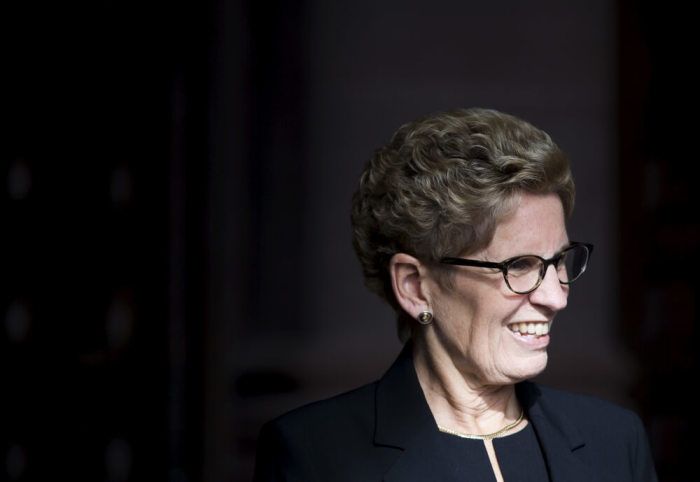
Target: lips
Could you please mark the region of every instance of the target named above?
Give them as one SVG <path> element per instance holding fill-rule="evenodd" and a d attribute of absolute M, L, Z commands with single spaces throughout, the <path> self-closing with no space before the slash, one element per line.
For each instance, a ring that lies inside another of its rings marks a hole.
<path fill-rule="evenodd" d="M 508 325 L 509 328 L 513 333 L 523 335 L 533 335 L 536 337 L 543 336 L 548 334 L 550 329 L 550 322 L 520 322 L 518 323 L 513 323 Z"/>

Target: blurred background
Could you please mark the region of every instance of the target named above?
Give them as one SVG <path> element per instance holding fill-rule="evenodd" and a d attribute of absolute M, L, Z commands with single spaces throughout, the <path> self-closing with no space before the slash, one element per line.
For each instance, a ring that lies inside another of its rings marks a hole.
<path fill-rule="evenodd" d="M 104 0 L 100 2 L 13 3 L 3 7 L 0 163 L 4 183 L 2 202 L 2 409 L 2 479 L 19 481 L 55 479 L 115 481 L 245 481 L 251 478 L 257 432 L 264 421 L 304 403 L 380 378 L 400 350 L 392 311 L 365 289 L 350 240 L 349 203 L 364 162 L 404 122 L 427 113 L 453 107 L 488 106 L 520 116 L 548 132 L 571 159 L 578 192 L 569 238 L 596 244 L 591 270 L 572 290 L 568 309 L 555 322 L 548 369 L 539 382 L 607 398 L 637 411 L 645 422 L 661 481 L 698 480 L 691 460 L 698 423 L 691 410 L 698 366 L 693 344 L 697 319 L 699 221 L 691 141 L 697 136 L 694 18 L 687 3 L 633 0 L 570 2 L 539 0 L 332 1 L 177 0 L 144 2 Z"/>

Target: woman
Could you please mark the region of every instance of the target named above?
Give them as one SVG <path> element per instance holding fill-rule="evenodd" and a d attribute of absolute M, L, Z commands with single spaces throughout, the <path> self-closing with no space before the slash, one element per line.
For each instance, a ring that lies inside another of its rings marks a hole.
<path fill-rule="evenodd" d="M 557 391 L 526 381 L 544 371 L 554 315 L 566 307 L 570 285 L 586 271 L 593 245 L 569 241 L 565 225 L 574 205 L 574 186 L 567 159 L 546 133 L 517 118 L 493 110 L 473 109 L 438 113 L 400 127 L 387 147 L 380 149 L 366 166 L 353 202 L 354 244 L 368 287 L 388 301 L 397 312 L 399 336 L 406 345 L 396 362 L 378 382 L 292 412 L 265 425 L 260 436 L 255 481 L 466 481 L 470 480 L 635 481 L 656 480 L 644 430 L 636 414 L 600 400 Z"/>

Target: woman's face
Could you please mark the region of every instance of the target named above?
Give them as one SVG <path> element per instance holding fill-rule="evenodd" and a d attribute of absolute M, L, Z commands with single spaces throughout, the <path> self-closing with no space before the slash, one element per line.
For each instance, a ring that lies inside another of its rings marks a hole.
<path fill-rule="evenodd" d="M 544 279 L 536 290 L 526 295 L 515 294 L 508 288 L 500 271 L 477 267 L 455 267 L 454 282 L 448 289 L 436 282 L 431 283 L 431 305 L 435 316 L 434 329 L 439 350 L 444 350 L 464 376 L 480 385 L 497 385 L 514 383 L 537 375 L 545 368 L 547 361 L 548 332 L 556 313 L 567 306 L 568 286 L 559 283 L 554 266 L 549 266 Z M 546 259 L 553 256 L 568 244 L 562 205 L 557 195 L 523 194 L 514 213 L 497 225 L 493 239 L 487 248 L 475 253 L 469 253 L 469 258 L 497 262 L 519 255 L 534 254 Z M 545 334 L 521 334 L 520 327 L 530 328 L 531 323 L 537 333 L 544 331 Z"/>

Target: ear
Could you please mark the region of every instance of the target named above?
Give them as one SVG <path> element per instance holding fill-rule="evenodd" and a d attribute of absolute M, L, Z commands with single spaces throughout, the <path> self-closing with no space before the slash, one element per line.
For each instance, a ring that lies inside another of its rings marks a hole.
<path fill-rule="evenodd" d="M 425 289 L 426 287 L 426 268 L 418 259 L 410 255 L 403 253 L 397 253 L 391 259 L 389 265 L 389 270 L 391 278 L 393 291 L 397 301 L 406 313 L 415 320 L 422 311 L 430 311 L 430 303 Z"/>

